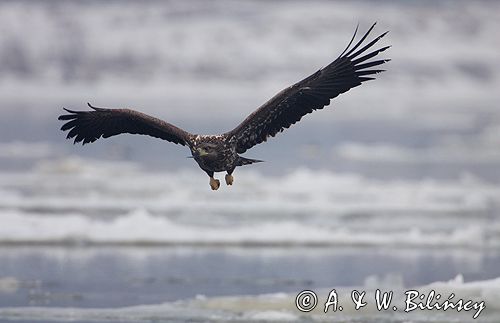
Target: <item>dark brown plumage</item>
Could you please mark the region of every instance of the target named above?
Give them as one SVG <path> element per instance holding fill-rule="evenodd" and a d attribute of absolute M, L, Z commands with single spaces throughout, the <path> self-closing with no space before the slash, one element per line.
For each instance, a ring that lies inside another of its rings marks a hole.
<path fill-rule="evenodd" d="M 63 109 L 71 114 L 59 116 L 58 120 L 70 120 L 61 127 L 62 131 L 70 130 L 66 139 L 74 138 L 74 143 L 82 142 L 84 144 L 93 142 L 101 137 L 106 138 L 123 133 L 138 134 L 147 135 L 162 139 L 185 146 L 190 134 L 179 128 L 162 120 L 150 116 L 134 110 L 126 109 L 108 109 L 95 107 L 88 103 L 88 106 L 96 111 L 74 111 L 67 109 Z"/>
<path fill-rule="evenodd" d="M 259 160 L 248 159 L 238 155 L 282 131 L 298 121 L 305 115 L 315 110 L 321 109 L 330 104 L 330 100 L 354 87 L 361 85 L 364 81 L 373 80 L 374 75 L 384 71 L 380 69 L 371 69 L 388 61 L 389 59 L 369 60 L 390 47 L 386 46 L 368 53 L 363 54 L 382 38 L 387 32 L 379 36 L 365 45 L 363 43 L 376 24 L 373 24 L 360 40 L 351 47 L 357 32 L 357 28 L 348 46 L 335 61 L 299 82 L 281 91 L 246 118 L 243 122 L 234 129 L 221 135 L 194 135 L 164 121 L 130 109 L 108 109 L 89 106 L 94 111 L 74 111 L 65 109 L 69 114 L 59 116 L 59 120 L 67 121 L 60 130 L 68 131 L 67 139 L 74 138 L 74 143 L 82 142 L 82 144 L 93 142 L 101 137 L 106 138 L 123 133 L 148 135 L 189 147 L 193 157 L 199 165 L 209 176 L 212 189 L 218 189 L 220 182 L 212 177 L 214 172 L 227 171 L 226 183 L 231 186 L 233 181 L 232 173 L 237 166 L 259 162 Z"/>
<path fill-rule="evenodd" d="M 226 134 L 229 137 L 237 137 L 237 153 L 243 153 L 248 149 L 264 141 L 270 136 L 274 136 L 298 121 L 305 115 L 330 104 L 330 100 L 354 87 L 361 85 L 363 81 L 374 80 L 370 76 L 384 71 L 379 69 L 366 70 L 369 68 L 380 65 L 389 60 L 378 60 L 365 63 L 365 62 L 391 46 L 387 46 L 360 57 L 358 57 L 387 33 L 381 35 L 360 49 L 355 51 L 364 41 L 375 25 L 374 23 L 364 36 L 359 40 L 355 46 L 346 53 L 354 39 L 357 29 L 349 44 L 342 54 L 333 62 L 310 76 L 278 93 L 244 120 L 238 127 Z"/>

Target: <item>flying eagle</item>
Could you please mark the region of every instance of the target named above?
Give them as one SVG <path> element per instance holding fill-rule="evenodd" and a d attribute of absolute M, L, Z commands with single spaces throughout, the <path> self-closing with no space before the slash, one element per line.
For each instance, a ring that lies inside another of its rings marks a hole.
<path fill-rule="evenodd" d="M 385 70 L 371 68 L 383 64 L 390 59 L 369 60 L 390 47 L 386 46 L 362 55 L 383 37 L 387 31 L 365 45 L 364 42 L 376 24 L 373 24 L 359 41 L 352 47 L 358 27 L 345 50 L 330 64 L 304 79 L 280 92 L 256 110 L 234 129 L 221 135 L 204 135 L 192 134 L 169 123 L 131 109 L 112 109 L 95 107 L 88 104 L 92 111 L 75 111 L 63 109 L 69 113 L 62 115 L 57 119 L 67 121 L 60 129 L 64 131 L 68 130 L 67 139 L 74 138 L 74 143 L 82 142 L 82 144 L 91 143 L 102 137 L 105 138 L 124 133 L 147 135 L 189 147 L 193 158 L 209 177 L 212 190 L 218 190 L 221 181 L 214 178 L 214 172 L 227 172 L 225 179 L 227 185 L 232 185 L 233 179 L 232 172 L 239 166 L 260 162 L 260 160 L 246 158 L 239 155 L 256 145 L 263 142 L 297 122 L 305 115 L 330 104 L 330 100 L 366 81 L 374 79 L 374 75 Z"/>

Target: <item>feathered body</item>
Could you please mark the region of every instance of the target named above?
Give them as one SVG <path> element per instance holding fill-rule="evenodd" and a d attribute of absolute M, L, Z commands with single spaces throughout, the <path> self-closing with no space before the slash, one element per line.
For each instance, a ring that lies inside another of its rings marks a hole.
<path fill-rule="evenodd" d="M 213 174 L 215 172 L 220 172 L 227 171 L 230 175 L 236 167 L 261 161 L 257 160 L 249 159 L 239 156 L 237 153 L 237 144 L 236 140 L 231 140 L 225 135 L 196 135 L 189 144 L 193 157 L 202 169 L 209 174 Z"/>
<path fill-rule="evenodd" d="M 236 167 L 261 161 L 238 156 L 252 147 L 263 142 L 297 122 L 305 115 L 329 105 L 332 99 L 365 81 L 374 79 L 373 75 L 378 74 L 384 70 L 370 68 L 386 63 L 388 59 L 369 60 L 390 47 L 390 45 L 362 55 L 383 37 L 384 33 L 360 48 L 374 27 L 375 23 L 355 45 L 351 47 L 356 35 L 357 28 L 349 44 L 335 61 L 304 79 L 280 92 L 248 116 L 242 123 L 232 130 L 220 135 L 204 135 L 192 134 L 164 121 L 131 109 L 111 109 L 89 106 L 94 111 L 75 111 L 64 109 L 70 114 L 62 115 L 58 119 L 67 121 L 60 130 L 68 131 L 67 138 L 74 138 L 74 142 L 90 143 L 102 137 L 106 138 L 123 133 L 148 135 L 186 146 L 190 148 L 192 156 L 198 164 L 210 177 L 210 186 L 215 190 L 219 188 L 220 182 L 213 178 L 214 172 L 227 172 L 226 183 L 231 186 L 233 182 L 232 173 Z"/>

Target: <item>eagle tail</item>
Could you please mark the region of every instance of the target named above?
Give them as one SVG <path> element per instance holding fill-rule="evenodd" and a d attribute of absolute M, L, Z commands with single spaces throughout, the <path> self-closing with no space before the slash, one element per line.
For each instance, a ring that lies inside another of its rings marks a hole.
<path fill-rule="evenodd" d="M 236 165 L 239 166 L 247 165 L 255 163 L 263 162 L 262 160 L 250 159 L 239 156 L 238 160 L 237 161 Z"/>

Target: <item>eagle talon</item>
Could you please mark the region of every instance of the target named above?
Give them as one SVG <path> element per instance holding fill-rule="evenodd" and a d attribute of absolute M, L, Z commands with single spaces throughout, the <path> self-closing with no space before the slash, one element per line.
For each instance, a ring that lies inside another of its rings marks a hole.
<path fill-rule="evenodd" d="M 217 190 L 220 186 L 220 181 L 217 179 L 212 178 L 214 177 L 210 177 L 210 185 L 212 190 Z"/>
<path fill-rule="evenodd" d="M 227 185 L 232 185 L 234 180 L 234 177 L 232 175 L 228 174 L 225 175 L 225 180 Z"/>

